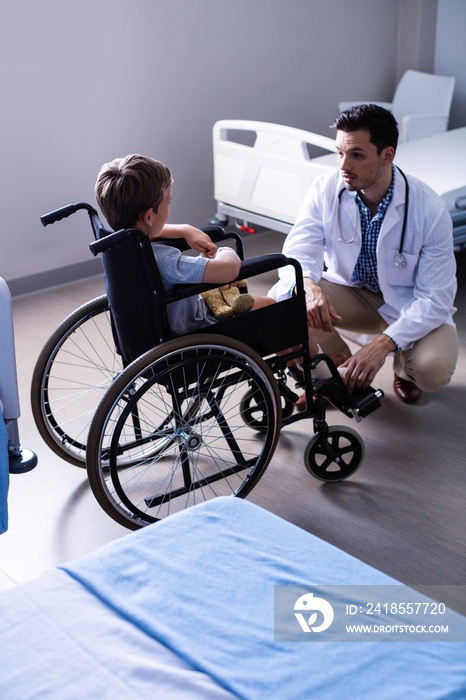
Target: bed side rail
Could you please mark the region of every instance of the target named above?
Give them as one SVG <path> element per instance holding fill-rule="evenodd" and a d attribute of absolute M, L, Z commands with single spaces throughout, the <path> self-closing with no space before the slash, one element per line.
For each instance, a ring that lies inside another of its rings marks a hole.
<path fill-rule="evenodd" d="M 241 120 L 222 120 L 215 123 L 213 128 L 214 196 L 216 201 L 227 207 L 229 213 L 236 209 L 283 222 L 289 225 L 293 224 L 307 190 L 316 176 L 335 170 L 335 165 L 320 161 L 320 156 L 312 157 L 309 152 L 314 147 L 334 153 L 334 139 L 292 127 L 264 122 Z"/>

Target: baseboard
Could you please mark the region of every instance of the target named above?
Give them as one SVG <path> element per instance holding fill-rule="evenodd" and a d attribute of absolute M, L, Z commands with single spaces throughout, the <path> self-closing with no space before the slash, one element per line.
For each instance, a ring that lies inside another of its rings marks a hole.
<path fill-rule="evenodd" d="M 17 297 L 39 292 L 48 289 L 103 274 L 101 263 L 99 259 L 93 259 L 91 260 L 82 262 L 15 279 L 6 280 L 12 297 Z"/>

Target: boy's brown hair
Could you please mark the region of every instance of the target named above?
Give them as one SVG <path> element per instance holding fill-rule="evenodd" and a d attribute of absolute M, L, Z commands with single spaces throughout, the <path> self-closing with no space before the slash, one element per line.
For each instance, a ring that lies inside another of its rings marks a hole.
<path fill-rule="evenodd" d="M 116 230 L 133 227 L 139 219 L 142 212 L 152 208 L 157 212 L 167 190 L 171 185 L 173 181 L 170 169 L 160 162 L 149 157 L 135 154 L 119 158 L 103 165 L 98 174 L 95 186 L 95 195 L 97 203 L 112 229 Z"/>

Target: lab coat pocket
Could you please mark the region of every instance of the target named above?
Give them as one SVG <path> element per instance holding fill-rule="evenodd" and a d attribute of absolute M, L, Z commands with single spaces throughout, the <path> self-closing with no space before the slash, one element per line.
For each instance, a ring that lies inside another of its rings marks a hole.
<path fill-rule="evenodd" d="M 386 277 L 387 281 L 390 286 L 401 286 L 410 287 L 414 286 L 415 274 L 418 261 L 418 255 L 413 255 L 403 251 L 400 257 L 399 249 L 390 249 L 386 259 Z"/>

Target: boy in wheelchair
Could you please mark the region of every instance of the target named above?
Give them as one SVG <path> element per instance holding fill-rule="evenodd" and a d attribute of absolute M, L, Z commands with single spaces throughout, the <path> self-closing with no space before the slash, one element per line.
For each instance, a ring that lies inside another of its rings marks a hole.
<path fill-rule="evenodd" d="M 203 283 L 225 285 L 238 277 L 242 260 L 232 248 L 217 246 L 206 233 L 190 225 L 176 225 L 168 223 L 173 181 L 172 174 L 167 166 L 149 157 L 135 154 L 120 158 L 103 165 L 99 172 L 95 187 L 96 200 L 111 227 L 116 231 L 125 228 L 137 228 L 144 232 L 151 241 L 164 287 L 170 293 L 176 285 Z M 177 335 L 183 335 L 215 323 L 217 319 L 207 305 L 201 295 L 195 295 L 169 305 L 168 312 L 170 330 Z M 184 238 L 189 246 L 201 255 L 195 256 L 182 254 L 177 248 L 156 243 L 159 238 Z M 271 297 L 256 297 L 252 308 L 256 309 L 275 303 Z"/>
<path fill-rule="evenodd" d="M 144 232 L 151 241 L 164 287 L 170 293 L 177 284 L 216 283 L 223 285 L 238 277 L 240 270 L 241 260 L 233 248 L 217 246 L 206 233 L 190 225 L 168 224 L 169 208 L 172 198 L 173 177 L 168 167 L 153 158 L 136 154 L 132 154 L 112 161 L 103 165 L 98 174 L 95 186 L 96 201 L 114 231 L 125 228 L 137 228 Z M 170 305 L 168 309 L 168 318 L 171 331 L 177 335 L 183 335 L 215 323 L 217 319 L 201 295 L 193 295 Z M 200 254 L 196 256 L 184 255 L 175 247 L 163 245 L 156 242 L 159 238 L 184 238 L 190 247 Z M 254 298 L 253 310 L 277 303 L 273 298 L 267 296 Z M 303 382 L 302 371 L 298 362 L 290 361 L 290 371 L 299 384 Z M 331 374 L 326 364 L 321 362 L 314 371 L 315 378 L 329 378 Z M 313 338 L 309 336 L 309 355 L 313 356 L 323 352 Z M 307 406 L 304 392 L 295 404 L 299 412 Z M 289 350 L 277 354 L 286 354 Z"/>

